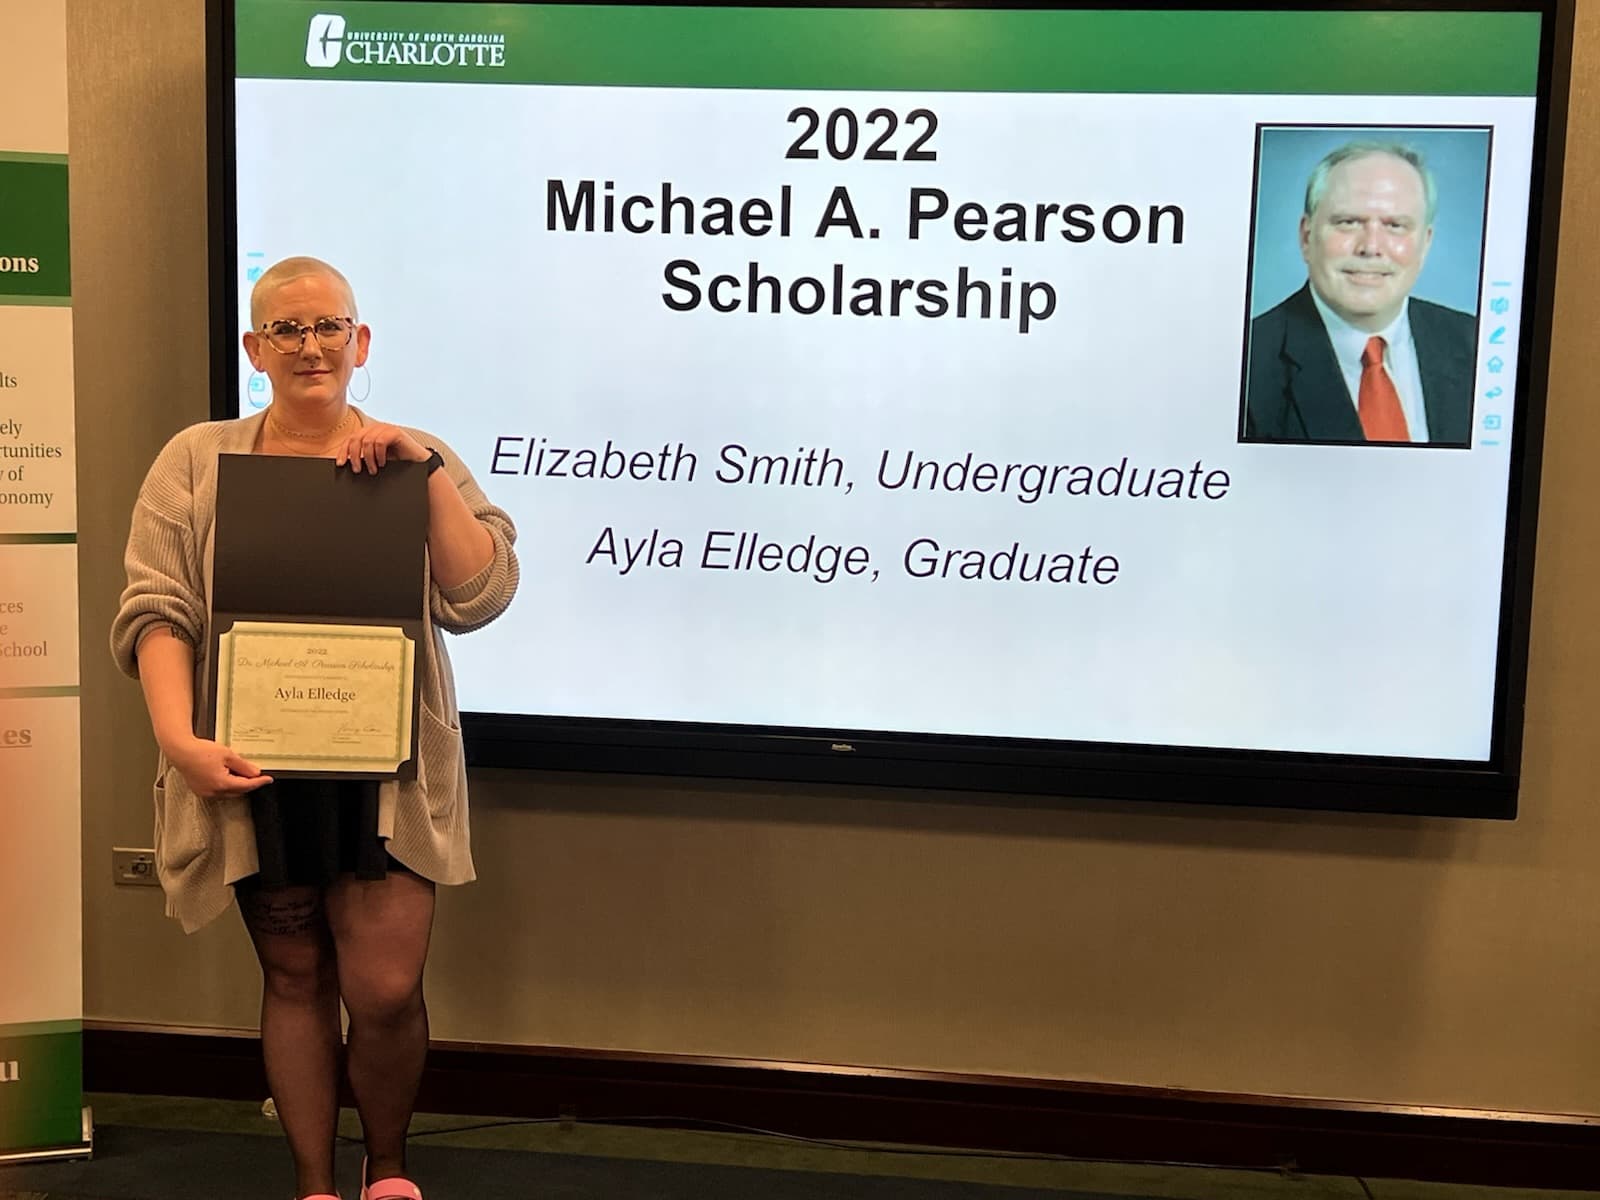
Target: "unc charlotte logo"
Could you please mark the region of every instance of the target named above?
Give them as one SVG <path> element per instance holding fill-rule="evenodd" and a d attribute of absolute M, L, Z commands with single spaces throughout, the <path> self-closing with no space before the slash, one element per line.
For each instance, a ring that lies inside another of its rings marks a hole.
<path fill-rule="evenodd" d="M 0 1083 L 14 1083 L 20 1080 L 19 1065 L 18 1061 L 0 1062 Z"/>
<path fill-rule="evenodd" d="M 341 15 L 327 14 L 317 14 L 312 17 L 308 30 L 306 53 L 306 65 L 317 68 L 335 68 L 340 62 L 346 26 L 345 20 Z"/>

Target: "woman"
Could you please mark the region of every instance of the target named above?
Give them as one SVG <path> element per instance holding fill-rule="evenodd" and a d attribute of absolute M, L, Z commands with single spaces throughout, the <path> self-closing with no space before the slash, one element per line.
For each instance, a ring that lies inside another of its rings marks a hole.
<path fill-rule="evenodd" d="M 368 356 L 371 333 L 358 319 L 353 292 L 341 273 L 316 259 L 294 258 L 273 265 L 255 284 L 244 351 L 272 385 L 271 403 L 261 414 L 184 429 L 163 448 L 140 490 L 126 552 L 128 581 L 110 639 L 123 671 L 140 679 L 161 755 L 156 786 L 156 864 L 170 913 L 192 932 L 237 902 L 263 970 L 262 1043 L 268 1082 L 293 1155 L 298 1199 L 337 1200 L 333 1176 L 341 1045 L 339 1002 L 349 1014 L 347 1069 L 365 1135 L 362 1200 L 420 1200 L 421 1192 L 406 1176 L 405 1141 L 429 1039 L 422 984 L 437 885 L 472 880 L 465 770 L 454 687 L 440 629 L 460 633 L 486 624 L 508 606 L 519 579 L 510 519 L 487 500 L 467 469 L 441 441 L 419 431 L 371 420 L 349 405 L 347 385 Z M 391 459 L 429 463 L 425 634 L 419 653 L 418 771 L 415 782 L 289 781 L 276 782 L 228 747 L 195 735 L 195 716 L 205 710 L 217 457 L 223 453 L 322 456 L 356 472 L 379 472 Z"/>

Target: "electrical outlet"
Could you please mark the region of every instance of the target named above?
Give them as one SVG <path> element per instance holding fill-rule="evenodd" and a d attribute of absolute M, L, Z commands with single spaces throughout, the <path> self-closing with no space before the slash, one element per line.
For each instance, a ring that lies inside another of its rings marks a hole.
<path fill-rule="evenodd" d="M 113 880 L 115 884 L 159 886 L 159 881 L 156 874 L 153 849 L 137 849 L 113 847 Z"/>

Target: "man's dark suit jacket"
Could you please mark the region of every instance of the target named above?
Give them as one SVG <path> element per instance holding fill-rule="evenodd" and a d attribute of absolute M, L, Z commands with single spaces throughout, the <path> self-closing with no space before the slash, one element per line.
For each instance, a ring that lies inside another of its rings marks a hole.
<path fill-rule="evenodd" d="M 1324 324 L 1307 285 L 1251 323 L 1244 440 L 1346 443 L 1366 440 Z M 1430 445 L 1470 446 L 1473 398 L 1476 324 L 1474 316 L 1412 297 L 1409 307 L 1410 328 L 1418 359 Z"/>

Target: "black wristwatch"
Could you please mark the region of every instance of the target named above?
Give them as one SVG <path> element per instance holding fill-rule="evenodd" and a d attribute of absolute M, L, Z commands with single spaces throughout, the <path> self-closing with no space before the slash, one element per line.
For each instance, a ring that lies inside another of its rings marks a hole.
<path fill-rule="evenodd" d="M 430 451 L 429 456 L 425 461 L 427 477 L 431 477 L 434 471 L 444 466 L 445 461 L 440 451 L 432 447 L 426 447 Z"/>

